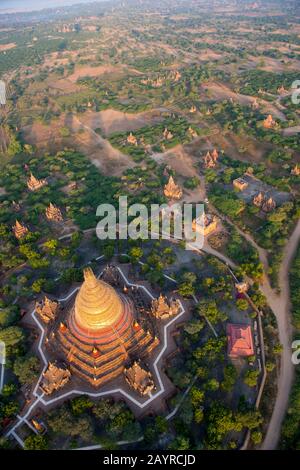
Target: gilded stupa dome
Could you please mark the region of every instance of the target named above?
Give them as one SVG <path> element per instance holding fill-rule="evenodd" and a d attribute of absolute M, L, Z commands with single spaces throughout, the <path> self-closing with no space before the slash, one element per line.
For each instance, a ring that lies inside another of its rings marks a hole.
<path fill-rule="evenodd" d="M 74 316 L 76 324 L 80 327 L 86 330 L 98 330 L 109 327 L 117 323 L 123 314 L 124 308 L 123 303 L 114 288 L 105 282 L 96 278 L 91 268 L 84 269 L 84 281 L 77 295 L 75 302 L 75 307 Z"/>

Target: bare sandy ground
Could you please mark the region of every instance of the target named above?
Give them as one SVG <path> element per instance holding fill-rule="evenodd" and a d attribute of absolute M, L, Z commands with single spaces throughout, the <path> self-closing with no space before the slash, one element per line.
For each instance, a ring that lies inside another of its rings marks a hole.
<path fill-rule="evenodd" d="M 83 123 L 75 116 L 71 115 L 66 118 L 66 124 L 71 130 L 75 136 L 80 148 L 99 169 L 105 174 L 113 176 L 121 176 L 125 170 L 125 169 L 134 167 L 135 164 L 128 155 L 123 154 L 118 150 L 112 147 L 110 143 L 97 134 L 93 129 Z"/>
<path fill-rule="evenodd" d="M 111 146 L 109 142 L 101 137 L 91 128 L 82 123 L 75 115 L 62 115 L 59 120 L 54 121 L 48 126 L 36 122 L 32 125 L 23 127 L 24 139 L 30 144 L 35 146 L 39 149 L 51 152 L 55 152 L 65 147 L 72 148 L 81 152 L 106 175 L 119 176 L 123 173 L 125 169 L 133 167 L 135 165 L 128 155 L 123 154 Z M 63 127 L 69 128 L 71 135 L 68 137 L 62 138 L 59 130 Z"/>
<path fill-rule="evenodd" d="M 95 67 L 89 66 L 82 66 L 76 67 L 76 68 L 73 74 L 71 74 L 68 78 L 70 81 L 75 83 L 79 78 L 82 78 L 87 76 L 91 77 L 95 77 L 110 73 L 114 73 L 121 72 L 123 71 L 123 67 L 119 67 L 111 65 L 102 65 L 100 66 Z"/>
<path fill-rule="evenodd" d="M 208 97 L 213 100 L 220 101 L 231 99 L 235 102 L 237 102 L 242 105 L 251 106 L 254 100 L 254 97 L 233 92 L 230 88 L 225 85 L 218 83 L 211 82 L 209 83 L 204 83 L 201 88 L 209 93 Z M 260 100 L 261 109 L 267 114 L 272 114 L 276 118 L 285 121 L 286 119 L 284 114 L 275 105 L 264 100 Z"/>
<path fill-rule="evenodd" d="M 168 151 L 164 153 L 153 154 L 152 158 L 159 163 L 165 163 L 175 171 L 178 176 L 176 176 L 176 180 L 179 184 L 183 185 L 183 178 L 197 177 L 200 181 L 201 179 L 199 175 L 198 167 L 196 159 L 192 155 L 187 148 L 181 145 L 177 145 L 177 146 Z M 183 197 L 185 202 L 189 203 L 194 202 L 203 202 L 205 197 L 205 188 L 203 182 L 195 189 L 193 190 L 188 190 L 183 187 L 184 195 Z"/>
<path fill-rule="evenodd" d="M 62 92 L 65 94 L 69 94 L 77 92 L 82 90 L 84 88 L 83 87 L 77 84 L 72 82 L 68 79 L 66 78 L 62 78 L 64 79 L 54 80 L 48 80 L 47 82 L 49 87 Z"/>
<path fill-rule="evenodd" d="M 199 55 L 199 59 L 200 61 L 213 60 L 218 60 L 225 56 L 221 54 L 209 49 L 207 49 L 205 50 L 200 52 Z"/>
<path fill-rule="evenodd" d="M 268 72 L 273 72 L 277 73 L 291 71 L 296 70 L 300 70 L 300 61 L 295 59 L 287 59 L 285 58 L 283 63 L 281 60 L 263 56 L 259 57 L 249 56 L 249 58 L 253 64 L 254 64 L 261 70 Z M 263 59 L 264 65 L 260 66 L 259 62 Z M 266 47 L 261 47 L 262 52 Z M 286 50 L 282 52 L 287 52 Z M 280 46 L 283 47 L 285 46 Z"/>
<path fill-rule="evenodd" d="M 160 121 L 160 113 L 155 111 L 150 111 L 134 114 L 126 113 L 116 110 L 109 109 L 99 112 L 88 111 L 80 117 L 81 122 L 94 130 L 99 128 L 103 131 L 105 135 L 109 135 L 115 132 L 128 132 L 136 130 L 144 126 L 150 125 Z"/>
<path fill-rule="evenodd" d="M 300 126 L 298 126 L 300 125 L 284 129 L 282 133 L 285 136 L 292 136 L 297 134 L 300 133 Z"/>
<path fill-rule="evenodd" d="M 259 142 L 250 137 L 244 136 L 241 137 L 233 133 L 228 133 L 224 136 L 221 132 L 200 141 L 197 148 L 203 153 L 212 148 L 216 148 L 220 151 L 222 150 L 232 158 L 242 161 L 245 160 L 250 160 L 257 163 L 264 161 L 265 153 L 272 149 L 272 145 L 264 142 Z M 241 147 L 246 148 L 245 152 L 241 152 Z"/>
<path fill-rule="evenodd" d="M 0 45 L 0 52 L 2 52 L 8 50 L 9 50 L 16 47 L 16 44 L 14 43 L 7 43 L 9 44 L 4 44 Z"/>
<path fill-rule="evenodd" d="M 164 153 L 153 154 L 152 158 L 159 163 L 164 163 L 168 165 L 179 175 L 186 177 L 193 177 L 198 175 L 196 168 L 193 167 L 195 163 L 192 156 L 188 153 L 184 147 L 180 144 Z"/>

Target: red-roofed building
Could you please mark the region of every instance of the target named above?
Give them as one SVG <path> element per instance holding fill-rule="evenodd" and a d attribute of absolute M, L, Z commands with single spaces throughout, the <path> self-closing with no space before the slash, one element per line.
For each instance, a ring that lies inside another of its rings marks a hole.
<path fill-rule="evenodd" d="M 227 331 L 228 351 L 228 355 L 233 358 L 246 357 L 254 355 L 254 351 L 252 335 L 251 328 L 249 325 L 233 324 L 227 324 Z"/>

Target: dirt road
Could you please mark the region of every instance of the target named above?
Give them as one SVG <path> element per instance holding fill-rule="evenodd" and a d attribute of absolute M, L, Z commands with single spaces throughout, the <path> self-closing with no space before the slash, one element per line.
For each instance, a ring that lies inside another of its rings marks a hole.
<path fill-rule="evenodd" d="M 261 448 L 264 450 L 271 450 L 277 447 L 279 440 L 281 427 L 287 408 L 294 375 L 294 367 L 291 361 L 292 328 L 290 310 L 291 306 L 290 301 L 289 276 L 289 269 L 296 252 L 300 239 L 300 219 L 284 250 L 283 261 L 280 268 L 279 277 L 280 295 L 275 294 L 269 285 L 262 286 L 262 290 L 266 296 L 270 306 L 276 316 L 278 327 L 280 341 L 283 347 L 283 351 L 281 357 L 281 363 L 280 374 L 278 380 L 278 392 L 272 416 L 265 439 Z"/>

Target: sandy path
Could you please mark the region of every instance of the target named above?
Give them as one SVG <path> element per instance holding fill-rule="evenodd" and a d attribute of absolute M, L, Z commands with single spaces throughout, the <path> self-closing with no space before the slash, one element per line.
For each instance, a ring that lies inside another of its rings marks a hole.
<path fill-rule="evenodd" d="M 104 173 L 113 176 L 121 176 L 126 168 L 133 168 L 135 165 L 128 155 L 123 154 L 119 151 L 112 147 L 110 143 L 99 135 L 91 128 L 80 121 L 77 116 L 71 115 L 67 121 L 68 127 L 76 134 L 76 138 L 84 145 L 85 149 L 90 145 L 90 151 L 86 153 L 92 162 Z M 82 129 L 86 131 L 84 135 L 78 132 Z"/>
<path fill-rule="evenodd" d="M 265 286 L 265 295 L 267 296 L 269 304 L 276 316 L 278 325 L 280 342 L 283 346 L 283 351 L 281 357 L 281 364 L 280 373 L 278 381 L 278 392 L 272 416 L 265 439 L 262 446 L 262 450 L 271 450 L 276 448 L 279 441 L 281 428 L 285 416 L 289 401 L 294 374 L 294 367 L 291 360 L 292 329 L 290 311 L 291 306 L 290 301 L 289 276 L 289 269 L 296 252 L 300 239 L 300 219 L 284 250 L 283 262 L 282 262 L 279 273 L 279 283 L 281 291 L 280 296 L 274 294 L 274 291 L 269 292 L 269 286 Z"/>
<path fill-rule="evenodd" d="M 93 129 L 101 128 L 105 135 L 109 135 L 115 132 L 126 132 L 133 131 L 145 126 L 152 125 L 156 122 L 160 122 L 162 119 L 160 116 L 160 111 L 155 111 L 155 110 L 131 114 L 112 109 L 108 109 L 98 112 L 89 111 L 81 116 L 81 122 L 85 125 Z"/>
<path fill-rule="evenodd" d="M 297 134 L 300 133 L 300 126 L 298 125 L 299 126 L 290 127 L 283 130 L 282 133 L 285 136 L 292 136 Z"/>
<path fill-rule="evenodd" d="M 202 85 L 202 89 L 209 92 L 209 97 L 215 100 L 220 101 L 231 99 L 236 102 L 243 106 L 251 106 L 255 97 L 233 92 L 229 87 L 228 87 L 221 83 L 207 83 Z M 283 121 L 286 121 L 286 118 L 283 112 L 278 109 L 277 106 L 265 100 L 260 99 L 259 102 L 263 112 L 267 114 L 272 114 L 274 117 Z"/>

